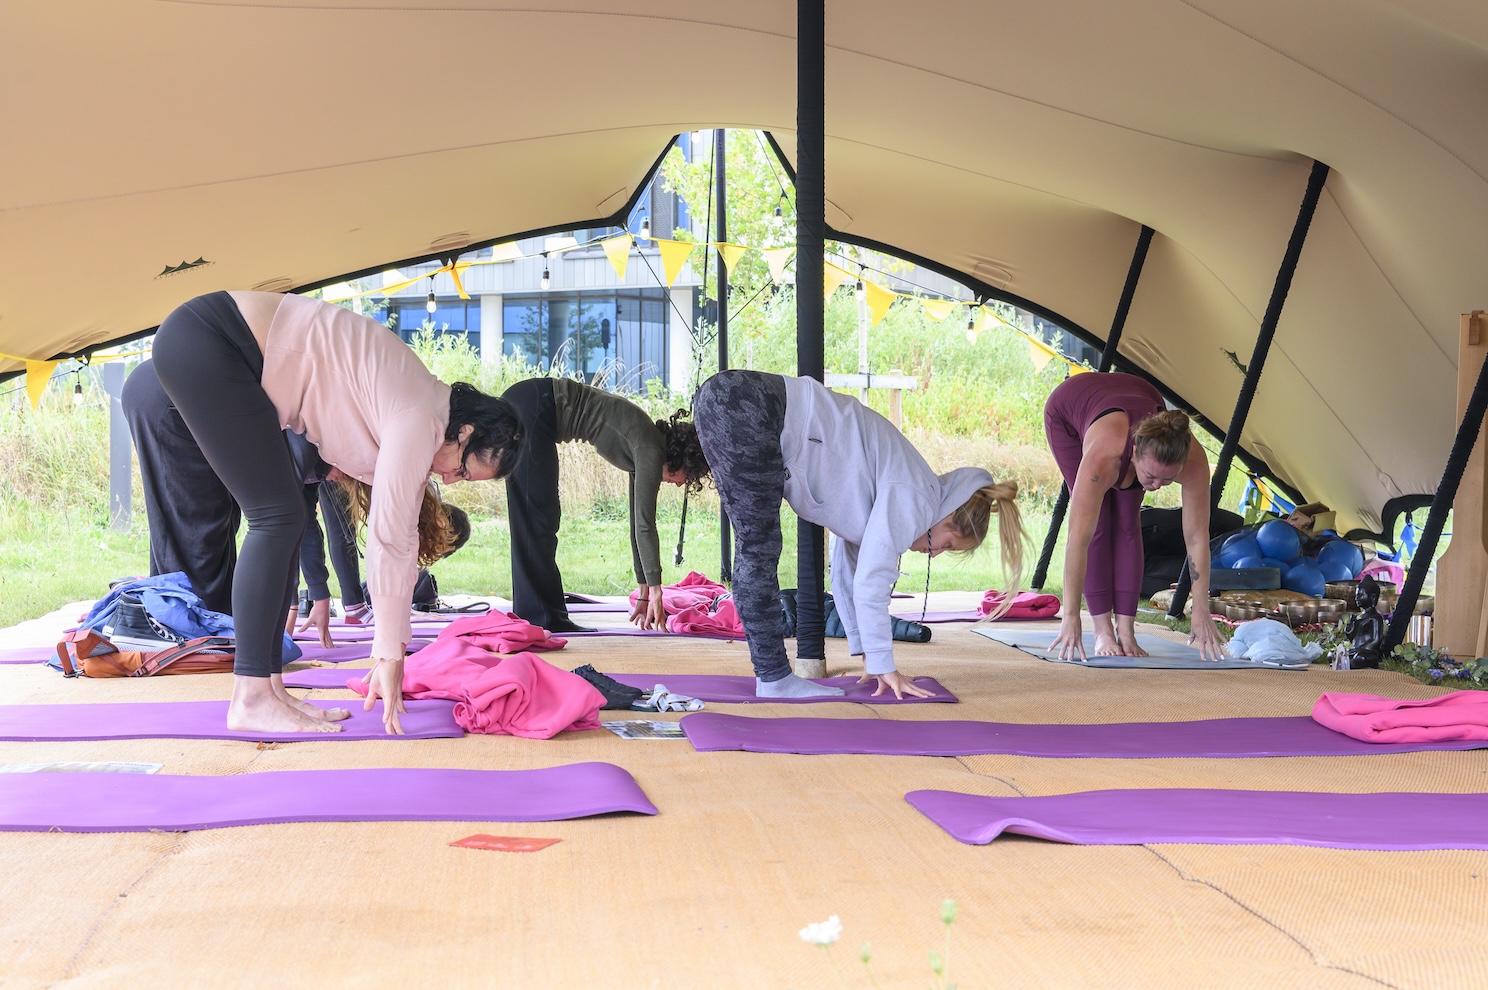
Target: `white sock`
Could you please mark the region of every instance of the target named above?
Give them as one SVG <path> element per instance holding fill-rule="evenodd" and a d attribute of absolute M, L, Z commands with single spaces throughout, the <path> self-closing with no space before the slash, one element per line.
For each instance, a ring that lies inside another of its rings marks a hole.
<path fill-rule="evenodd" d="M 807 697 L 824 697 L 841 696 L 845 694 L 843 689 L 827 685 L 823 685 L 800 677 L 793 673 L 779 680 L 768 682 L 756 678 L 756 697 L 796 698 Z"/>

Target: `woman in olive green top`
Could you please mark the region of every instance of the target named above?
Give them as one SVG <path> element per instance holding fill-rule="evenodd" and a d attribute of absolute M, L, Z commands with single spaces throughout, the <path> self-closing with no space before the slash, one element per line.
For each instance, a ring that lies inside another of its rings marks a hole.
<path fill-rule="evenodd" d="M 603 459 L 630 474 L 630 535 L 638 599 L 630 619 L 645 629 L 666 627 L 661 598 L 660 538 L 656 526 L 656 499 L 663 480 L 696 491 L 710 472 L 692 423 L 682 421 L 687 414 L 681 409 L 668 420 L 652 420 L 645 410 L 620 396 L 565 378 L 535 378 L 513 384 L 502 396 L 517 409 L 528 439 L 527 449 L 513 473 L 506 478 L 512 553 L 514 613 L 554 633 L 588 631 L 570 620 L 556 558 L 557 538 L 560 524 L 558 443 L 573 441 L 590 442 Z"/>

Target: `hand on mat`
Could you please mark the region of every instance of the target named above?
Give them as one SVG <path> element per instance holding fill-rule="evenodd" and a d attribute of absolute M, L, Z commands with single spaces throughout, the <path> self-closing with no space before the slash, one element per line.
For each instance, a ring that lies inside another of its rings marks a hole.
<path fill-rule="evenodd" d="M 297 632 L 303 632 L 313 627 L 319 631 L 320 645 L 325 648 L 332 648 L 334 644 L 330 631 L 330 600 L 328 598 L 313 602 L 309 615 L 299 626 Z"/>
<path fill-rule="evenodd" d="M 1188 642 L 1198 648 L 1204 660 L 1217 661 L 1225 658 L 1227 654 L 1225 646 L 1221 640 L 1213 621 L 1195 617 L 1191 625 L 1191 633 Z"/>
<path fill-rule="evenodd" d="M 859 678 L 858 683 L 866 683 L 871 679 L 877 680 L 878 684 L 872 696 L 877 697 L 887 690 L 892 690 L 896 699 L 902 700 L 906 693 L 912 697 L 929 698 L 935 692 L 918 687 L 914 684 L 911 677 L 896 670 L 879 675 L 864 674 Z"/>
<path fill-rule="evenodd" d="M 637 590 L 637 598 L 630 617 L 630 621 L 638 624 L 641 629 L 658 629 L 665 631 L 667 627 L 661 586 L 638 585 Z"/>
<path fill-rule="evenodd" d="M 1049 652 L 1056 655 L 1060 660 L 1071 660 L 1077 658 L 1082 661 L 1087 659 L 1083 644 L 1083 633 L 1079 614 L 1065 616 L 1061 621 L 1059 633 L 1049 647 Z"/>
<path fill-rule="evenodd" d="M 404 734 L 397 715 L 407 712 L 402 695 L 402 684 L 404 663 L 401 657 L 397 659 L 376 658 L 373 666 L 362 680 L 369 686 L 363 711 L 371 711 L 377 698 L 381 698 L 384 703 L 384 725 L 388 734 Z"/>

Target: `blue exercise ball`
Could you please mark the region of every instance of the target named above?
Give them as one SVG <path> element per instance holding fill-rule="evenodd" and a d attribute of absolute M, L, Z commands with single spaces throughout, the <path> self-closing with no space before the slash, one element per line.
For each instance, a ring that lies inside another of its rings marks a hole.
<path fill-rule="evenodd" d="M 1299 567 L 1291 568 L 1282 578 L 1282 585 L 1284 589 L 1308 595 L 1314 597 L 1322 597 L 1325 593 L 1326 580 L 1322 571 L 1315 567 Z"/>
<path fill-rule="evenodd" d="M 1320 550 L 1318 556 L 1319 562 L 1323 564 L 1334 562 L 1341 564 L 1350 571 L 1349 579 L 1355 578 L 1364 565 L 1363 554 L 1359 547 L 1347 540 L 1339 539 L 1328 542 Z"/>
<path fill-rule="evenodd" d="M 1300 552 L 1301 542 L 1297 530 L 1283 520 L 1270 520 L 1260 526 L 1256 533 L 1256 540 L 1262 552 L 1262 556 L 1285 560 L 1296 556 Z"/>
<path fill-rule="evenodd" d="M 1221 549 L 1221 554 L 1232 560 L 1253 556 L 1258 557 L 1264 556 L 1254 534 L 1250 532 L 1242 532 L 1233 535 L 1226 540 Z"/>
<path fill-rule="evenodd" d="M 1261 566 L 1275 568 L 1284 573 L 1290 566 L 1287 561 L 1267 557 L 1263 559 Z"/>
<path fill-rule="evenodd" d="M 1256 556 L 1247 556 L 1239 559 L 1232 566 L 1237 569 L 1243 569 L 1258 568 L 1266 566 L 1262 557 Z"/>
<path fill-rule="evenodd" d="M 1344 563 L 1335 560 L 1321 561 L 1319 568 L 1328 582 L 1353 580 L 1353 571 Z"/>

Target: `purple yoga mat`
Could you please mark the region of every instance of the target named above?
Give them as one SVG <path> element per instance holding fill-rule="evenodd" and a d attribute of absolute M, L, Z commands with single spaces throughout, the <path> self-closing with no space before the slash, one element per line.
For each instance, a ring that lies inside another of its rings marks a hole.
<path fill-rule="evenodd" d="M 333 623 L 330 627 L 332 637 L 338 644 L 363 642 L 370 643 L 375 637 L 375 625 L 339 625 Z M 448 626 L 449 622 L 432 622 L 414 621 L 411 625 L 411 631 L 414 638 L 430 640 L 436 638 Z M 312 629 L 296 633 L 292 637 L 297 644 L 308 642 L 314 643 L 319 641 L 319 632 Z"/>
<path fill-rule="evenodd" d="M 918 612 L 892 612 L 893 617 L 928 624 L 956 622 L 973 622 L 983 617 L 974 610 L 942 611 L 931 611 L 925 612 L 923 620 Z"/>
<path fill-rule="evenodd" d="M 404 735 L 387 735 L 382 724 L 382 702 L 378 702 L 371 712 L 364 712 L 360 700 L 353 704 L 329 702 L 310 702 L 324 708 L 342 707 L 351 710 L 351 717 L 339 723 L 343 731 L 328 733 L 291 733 L 231 732 L 226 727 L 227 701 L 157 702 L 0 706 L 0 741 L 58 741 L 157 738 L 230 739 L 285 742 L 463 737 L 464 732 L 453 719 L 453 701 L 406 701 L 407 712 L 399 716 Z"/>
<path fill-rule="evenodd" d="M 84 832 L 176 831 L 283 822 L 376 821 L 536 822 L 564 820 L 624 811 L 653 815 L 658 811 L 628 772 L 611 764 L 591 762 L 535 770 L 373 769 L 280 771 L 217 776 L 29 773 L 0 775 L 0 830 Z"/>
<path fill-rule="evenodd" d="M 913 791 L 905 800 L 959 841 L 970 844 L 986 844 L 1005 832 L 1082 845 L 1173 843 L 1298 845 L 1377 850 L 1488 849 L 1488 794 L 1400 793 L 1347 794 L 1279 791 L 1185 789 L 1134 789 L 1097 791 L 1038 797 L 990 797 L 935 790 Z"/>
<path fill-rule="evenodd" d="M 302 660 L 329 663 L 340 663 L 370 659 L 371 651 L 370 641 L 340 644 L 326 649 L 317 643 L 299 644 L 302 652 Z M 407 651 L 410 655 L 417 652 L 430 644 L 433 640 L 415 639 L 408 644 Z"/>
<path fill-rule="evenodd" d="M 671 692 L 698 698 L 708 703 L 780 703 L 855 702 L 879 704 L 899 704 L 935 702 L 954 703 L 958 700 L 936 680 L 928 677 L 914 678 L 916 685 L 936 692 L 931 698 L 895 699 L 891 693 L 875 699 L 871 697 L 875 684 L 858 685 L 853 677 L 827 678 L 817 682 L 843 688 L 848 692 L 845 696 L 808 699 L 763 699 L 755 696 L 755 682 L 753 676 L 680 674 L 610 674 L 616 681 L 649 691 L 656 684 L 664 684 Z M 348 679 L 360 675 L 360 671 L 348 671 L 312 669 L 285 674 L 286 687 L 301 688 L 345 688 Z"/>
<path fill-rule="evenodd" d="M 901 721 L 878 719 L 760 718 L 705 712 L 686 715 L 680 723 L 697 751 L 737 750 L 773 753 L 957 756 L 998 754 L 1056 758 L 1223 758 L 1302 756 L 1345 756 L 1437 750 L 1488 748 L 1488 742 L 1467 740 L 1431 743 L 1387 744 L 1363 742 L 1324 727 L 1308 716 L 1143 723 L 1033 724 L 968 721 Z"/>
<path fill-rule="evenodd" d="M 632 610 L 629 602 L 581 602 L 579 603 L 569 603 L 566 607 L 569 614 L 592 613 L 627 613 Z"/>
<path fill-rule="evenodd" d="M 31 647 L 20 647 L 0 650 L 0 664 L 19 664 L 44 663 L 57 656 L 55 646 L 35 646 Z"/>

